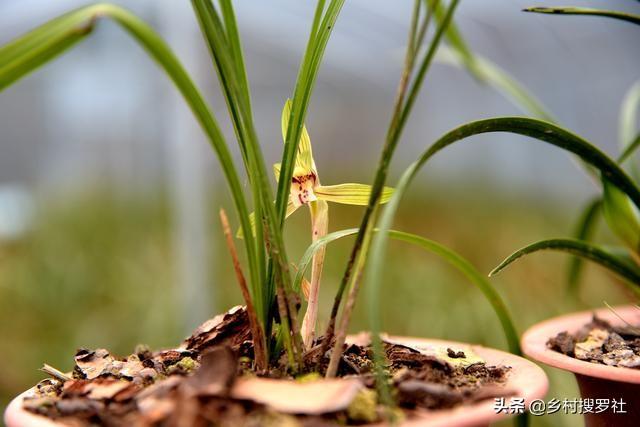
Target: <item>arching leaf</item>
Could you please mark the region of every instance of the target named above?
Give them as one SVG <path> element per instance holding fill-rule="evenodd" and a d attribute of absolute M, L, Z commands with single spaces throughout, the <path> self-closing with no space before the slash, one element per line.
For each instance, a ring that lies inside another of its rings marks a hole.
<path fill-rule="evenodd" d="M 509 256 L 490 272 L 490 276 L 497 274 L 510 264 L 520 258 L 528 254 L 544 250 L 550 250 L 561 251 L 569 253 L 597 263 L 618 275 L 628 283 L 635 292 L 640 292 L 640 269 L 632 263 L 610 252 L 599 246 L 572 239 L 551 239 L 537 242 L 520 249 Z"/>
<path fill-rule="evenodd" d="M 630 22 L 636 24 L 640 24 L 640 16 L 638 15 L 616 11 L 595 9 L 591 8 L 575 7 L 531 7 L 522 10 L 526 12 L 530 12 L 548 14 L 573 15 L 598 16 L 611 18 Z"/>

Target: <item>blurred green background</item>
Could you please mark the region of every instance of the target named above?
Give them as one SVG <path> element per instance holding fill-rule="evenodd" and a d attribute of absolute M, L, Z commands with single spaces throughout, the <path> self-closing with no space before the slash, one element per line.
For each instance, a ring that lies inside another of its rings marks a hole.
<path fill-rule="evenodd" d="M 0 246 L 0 335 L 3 343 L 0 358 L 3 374 L 0 378 L 0 405 L 44 376 L 37 369 L 45 362 L 64 370 L 71 369 L 74 350 L 79 347 L 104 347 L 126 356 L 140 342 L 156 348 L 174 346 L 185 336 L 180 329 L 180 292 L 171 279 L 175 275 L 170 223 L 172 213 L 164 193 L 124 197 L 100 188 L 44 204 L 37 212 L 32 230 L 22 239 Z M 478 179 L 473 187 L 485 187 L 481 194 L 463 186 L 448 186 L 446 193 L 415 187 L 411 198 L 404 203 L 394 228 L 415 232 L 449 245 L 474 263 L 481 272 L 487 272 L 510 251 L 536 239 L 567 234 L 575 208 L 559 200 L 542 203 L 516 195 L 500 198 Z M 500 326 L 485 299 L 465 278 L 432 255 L 393 241 L 385 270 L 384 329 L 397 334 L 446 338 L 506 348 Z M 573 310 L 626 301 L 622 288 L 601 269 L 589 265 L 580 302 L 565 298 L 564 270 L 568 257 L 556 254 L 541 254 L 521 261 L 492 281 L 503 294 L 520 331 L 542 319 Z M 211 216 L 206 236 L 214 255 L 209 261 L 216 313 L 241 302 L 228 255 L 220 244 L 222 237 L 215 215 Z M 329 247 L 322 291 L 321 326 L 325 321 L 351 242 L 340 241 Z M 297 259 L 310 241 L 305 237 L 309 224 L 306 212 L 299 211 L 286 226 L 292 259 Z M 550 397 L 578 397 L 573 376 L 548 368 L 551 381 Z M 355 226 L 362 211 L 358 208 L 331 205 L 330 230 Z M 535 419 L 535 425 L 579 425 L 579 417 L 553 415 Z M 365 309 L 361 303 L 351 328 L 354 332 L 366 328 Z M 230 204 L 224 199 L 212 203 L 211 212 Z"/>

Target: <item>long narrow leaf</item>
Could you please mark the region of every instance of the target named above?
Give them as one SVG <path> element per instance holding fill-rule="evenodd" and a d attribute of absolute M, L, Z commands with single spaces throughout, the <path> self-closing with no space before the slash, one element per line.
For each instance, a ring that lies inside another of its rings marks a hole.
<path fill-rule="evenodd" d="M 640 144 L 640 136 L 638 122 L 639 118 L 638 116 L 640 109 L 640 80 L 633 84 L 626 94 L 621 106 L 619 118 L 619 135 L 620 145 L 622 152 L 618 160 L 619 164 L 625 162 L 634 152 Z"/>
<path fill-rule="evenodd" d="M 250 88 L 247 75 L 239 32 L 234 10 L 232 4 L 232 0 L 220 0 L 221 11 L 224 19 L 227 37 L 230 49 L 236 66 L 236 70 L 241 93 L 245 98 L 244 103 L 251 112 Z"/>
<path fill-rule="evenodd" d="M 601 247 L 574 239 L 551 239 L 537 242 L 520 249 L 509 256 L 491 271 L 490 276 L 497 274 L 510 264 L 520 258 L 528 254 L 539 251 L 546 250 L 563 251 L 597 263 L 618 275 L 631 285 L 633 290 L 637 292 L 640 285 L 640 269 L 632 263 L 625 261 Z"/>
<path fill-rule="evenodd" d="M 526 12 L 530 12 L 548 14 L 573 15 L 598 16 L 611 18 L 630 22 L 636 24 L 640 24 L 640 16 L 638 15 L 622 12 L 589 8 L 575 7 L 531 7 L 522 10 Z"/>
<path fill-rule="evenodd" d="M 592 239 L 599 214 L 601 210 L 602 201 L 597 198 L 588 203 L 583 210 L 574 232 L 573 237 L 577 240 L 588 242 Z M 583 259 L 577 256 L 571 256 L 567 272 L 567 289 L 569 293 L 576 294 L 579 288 L 582 272 L 584 265 Z"/>
<path fill-rule="evenodd" d="M 210 0 L 193 0 L 192 5 L 211 55 L 222 89 L 249 180 L 255 213 L 257 220 L 251 221 L 255 236 L 254 251 L 255 257 L 248 259 L 251 276 L 251 289 L 258 313 L 265 330 L 269 330 L 269 311 L 271 297 L 270 292 L 264 286 L 266 274 L 263 213 L 263 192 L 260 175 L 261 170 L 258 144 L 248 97 L 247 86 L 243 91 L 241 82 L 247 75 L 239 70 L 244 67 L 238 34 L 232 37 L 238 39 L 231 48 L 223 22 Z M 226 21 L 234 21 L 232 9 L 227 11 Z M 230 27 L 235 28 L 234 23 L 229 23 Z M 227 8 L 231 8 L 230 3 Z"/>
<path fill-rule="evenodd" d="M 515 354 L 520 354 L 519 340 L 515 327 L 504 302 L 493 286 L 484 275 L 478 272 L 472 264 L 454 251 L 441 244 L 414 234 L 394 230 L 390 230 L 388 234 L 390 238 L 406 242 L 419 247 L 436 255 L 451 265 L 465 276 L 473 284 L 480 289 L 491 305 L 500 321 L 507 341 L 509 350 Z M 294 285 L 298 290 L 306 271 L 312 259 L 314 253 L 324 246 L 339 239 L 357 234 L 358 228 L 352 228 L 331 233 L 315 242 L 307 248 L 297 267 L 297 273 L 294 280 Z"/>
<path fill-rule="evenodd" d="M 22 36 L 11 41 L 0 48 L 1 54 L 0 64 L 6 64 L 34 49 L 36 49 L 54 34 L 78 22 L 84 20 L 83 8 L 70 11 L 30 31 Z"/>
<path fill-rule="evenodd" d="M 118 24 L 142 46 L 166 73 L 182 94 L 204 131 L 217 154 L 231 192 L 242 226 L 249 230 L 249 213 L 243 193 L 241 182 L 225 140 L 209 107 L 186 71 L 168 46 L 155 32 L 150 26 L 125 9 L 108 3 L 102 3 L 77 9 L 51 21 L 0 48 L 0 90 L 36 69 L 91 33 L 99 18 L 110 18 Z M 253 240 L 250 236 L 247 240 L 246 248 L 249 258 L 253 250 Z"/>
<path fill-rule="evenodd" d="M 638 209 L 633 205 L 628 197 L 615 186 L 607 180 L 603 178 L 602 183 L 603 190 L 602 203 L 604 217 L 611 231 L 632 251 L 637 252 L 640 248 L 640 215 Z"/>
<path fill-rule="evenodd" d="M 336 21 L 344 3 L 344 0 L 332 0 L 322 18 L 320 20 L 324 7 L 324 1 L 319 1 L 316 10 L 313 26 L 297 79 L 292 100 L 291 112 L 281 164 L 281 168 L 276 197 L 276 208 L 281 226 L 284 222 L 291 181 L 295 164 L 295 159 L 309 103 L 322 58 Z"/>
<path fill-rule="evenodd" d="M 625 162 L 638 148 L 640 145 L 640 133 L 638 133 L 634 138 L 630 139 L 630 141 L 628 145 L 624 151 L 620 156 L 618 159 L 618 162 L 621 163 Z"/>
<path fill-rule="evenodd" d="M 550 144 L 572 153 L 600 171 L 602 177 L 614 184 L 630 198 L 636 206 L 640 208 L 640 190 L 630 177 L 608 156 L 595 146 L 579 136 L 554 124 L 540 120 L 522 117 L 498 117 L 471 122 L 454 129 L 443 136 L 430 147 L 405 173 L 410 175 L 409 181 L 431 157 L 446 147 L 471 136 L 487 133 L 502 132 L 517 134 L 533 138 L 533 140 Z M 393 197 L 401 197 L 403 192 L 397 189 Z"/>

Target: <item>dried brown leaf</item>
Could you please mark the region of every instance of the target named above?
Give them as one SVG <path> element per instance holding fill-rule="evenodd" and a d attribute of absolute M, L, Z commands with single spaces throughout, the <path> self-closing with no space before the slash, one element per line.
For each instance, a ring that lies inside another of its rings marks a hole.
<path fill-rule="evenodd" d="M 199 326 L 194 333 L 182 343 L 179 349 L 186 350 L 202 351 L 209 347 L 226 345 L 236 351 L 243 342 L 251 340 L 251 334 L 248 316 L 245 307 L 241 306 L 235 306 L 224 314 L 218 315 Z"/>
<path fill-rule="evenodd" d="M 113 379 L 99 379 L 93 381 L 86 385 L 85 390 L 88 392 L 87 397 L 95 400 L 103 400 L 112 399 L 119 393 L 129 388 L 134 387 L 134 384 L 128 381 Z"/>
<path fill-rule="evenodd" d="M 97 378 L 105 372 L 111 369 L 112 365 L 115 360 L 106 349 L 97 349 L 93 351 L 86 349 L 79 349 L 75 355 L 76 367 L 75 372 L 80 373 L 82 378 L 91 379 Z"/>
<path fill-rule="evenodd" d="M 236 382 L 231 391 L 231 396 L 238 399 L 248 400 L 262 404 L 281 413 L 316 415 L 331 413 L 347 409 L 357 394 L 363 387 L 360 379 L 352 378 L 329 380 L 325 379 L 302 383 L 294 381 L 252 377 L 240 377 Z"/>

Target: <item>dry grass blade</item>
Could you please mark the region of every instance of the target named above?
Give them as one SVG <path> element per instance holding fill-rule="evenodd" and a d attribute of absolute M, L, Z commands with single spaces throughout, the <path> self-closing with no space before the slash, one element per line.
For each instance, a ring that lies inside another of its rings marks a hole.
<path fill-rule="evenodd" d="M 237 279 L 244 299 L 246 303 L 252 335 L 256 367 L 258 371 L 263 372 L 268 369 L 268 362 L 266 348 L 266 344 L 264 340 L 264 334 L 260 323 L 250 294 L 247 285 L 236 250 L 227 216 L 223 208 L 220 211 L 220 218 L 227 245 L 232 258 Z"/>
<path fill-rule="evenodd" d="M 43 366 L 39 369 L 43 372 L 54 378 L 63 382 L 65 382 L 72 379 L 70 377 L 57 369 L 47 364 L 43 364 Z"/>
<path fill-rule="evenodd" d="M 611 312 L 614 315 L 630 328 L 630 329 L 636 333 L 640 333 L 640 328 L 637 328 L 639 327 L 633 325 L 625 319 L 616 311 L 614 307 L 611 306 L 608 302 L 604 301 L 604 304 Z"/>

